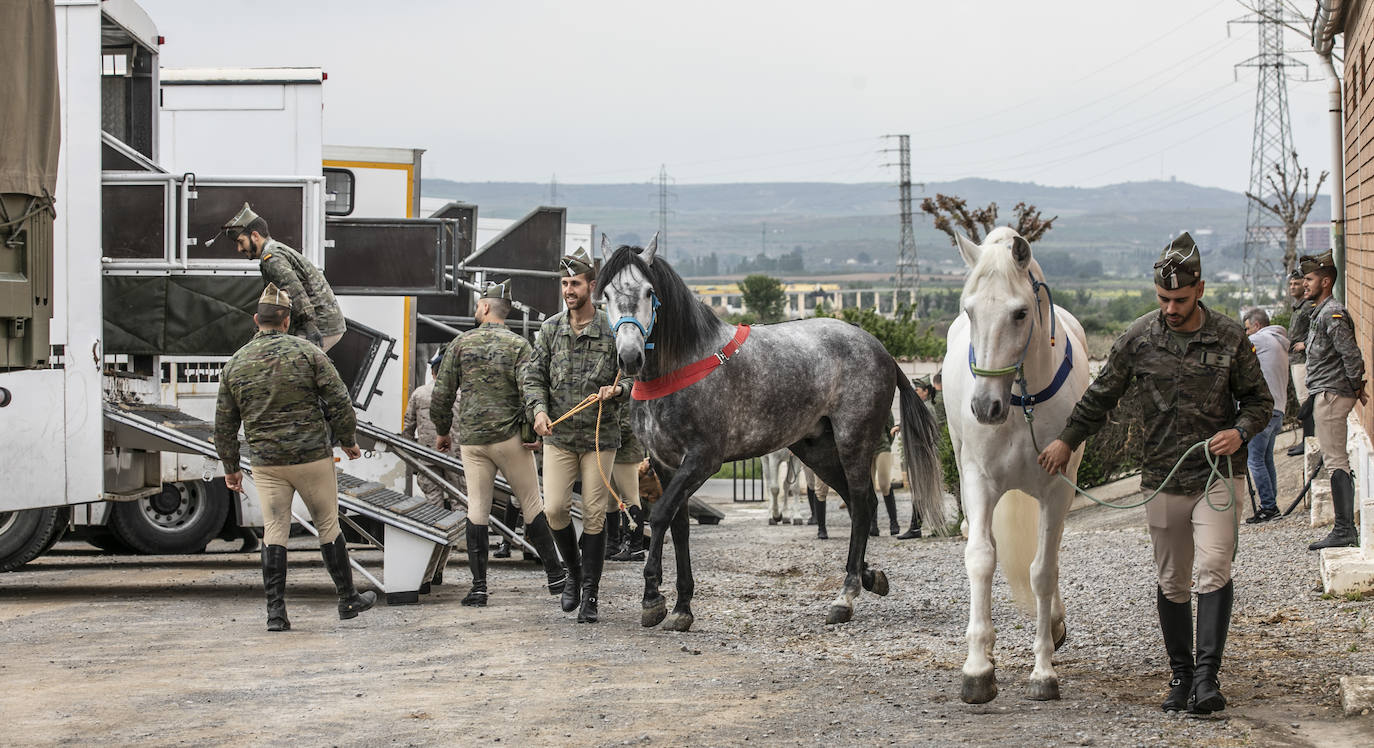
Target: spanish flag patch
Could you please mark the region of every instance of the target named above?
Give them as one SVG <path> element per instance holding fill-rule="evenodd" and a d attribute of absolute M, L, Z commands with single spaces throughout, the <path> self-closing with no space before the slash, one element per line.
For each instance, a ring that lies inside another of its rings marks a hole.
<path fill-rule="evenodd" d="M 265 254 L 262 258 L 262 260 L 270 260 L 273 255 L 269 253 L 270 254 Z"/>
<path fill-rule="evenodd" d="M 1335 319 L 1339 319 L 1343 318 L 1341 314 L 1338 312 L 1336 312 L 1332 314 L 1332 318 Z"/>

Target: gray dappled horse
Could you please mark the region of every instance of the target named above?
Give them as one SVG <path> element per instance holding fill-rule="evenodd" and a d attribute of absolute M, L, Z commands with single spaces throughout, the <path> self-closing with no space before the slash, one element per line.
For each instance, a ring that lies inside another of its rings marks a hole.
<path fill-rule="evenodd" d="M 602 234 L 603 267 L 596 283 L 616 332 L 616 349 L 623 372 L 635 375 L 637 395 L 631 406 L 632 423 L 665 487 L 651 513 L 652 538 L 645 564 L 642 626 L 654 626 L 668 618 L 667 628 L 685 632 L 693 622 L 690 604 L 694 587 L 689 556 L 687 500 L 725 461 L 752 458 L 786 446 L 847 500 L 852 521 L 844 587 L 827 612 L 827 624 L 850 621 L 861 586 L 882 596 L 889 591 L 885 575 L 864 563 L 868 525 L 877 503 L 870 470 L 896 390 L 900 390 L 901 425 L 907 468 L 920 509 L 934 527 L 939 522 L 942 493 L 935 421 L 894 359 L 874 337 L 857 327 L 835 319 L 819 318 L 741 329 L 723 322 L 695 296 L 666 261 L 656 257 L 656 236 L 644 250 L 623 245 L 612 253 Z M 674 540 L 678 596 L 670 618 L 660 589 L 664 535 L 670 529 Z M 652 399 L 639 399 L 690 371 L 709 371 L 696 383 Z"/>

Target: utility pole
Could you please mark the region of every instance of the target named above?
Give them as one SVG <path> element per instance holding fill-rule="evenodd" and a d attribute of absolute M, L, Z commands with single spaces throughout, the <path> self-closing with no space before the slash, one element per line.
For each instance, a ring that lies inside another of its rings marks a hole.
<path fill-rule="evenodd" d="M 550 199 L 549 206 L 558 206 L 558 184 L 556 174 L 555 172 L 552 176 L 550 184 Z"/>
<path fill-rule="evenodd" d="M 669 179 L 666 169 L 666 165 L 661 164 L 658 180 L 658 187 L 659 207 L 657 213 L 659 224 L 657 248 L 657 253 L 666 258 L 668 249 L 668 220 L 669 210 L 668 206 L 669 198 L 668 183 Z"/>
<path fill-rule="evenodd" d="M 1249 192 L 1267 200 L 1274 196 L 1267 179 L 1276 165 L 1286 163 L 1294 151 L 1288 106 L 1286 67 L 1307 68 L 1305 64 L 1285 53 L 1283 45 L 1284 23 L 1294 23 L 1304 27 L 1308 22 L 1285 9 L 1284 0 L 1254 0 L 1256 11 L 1229 22 L 1257 24 L 1258 51 L 1256 55 L 1237 64 L 1236 68 L 1251 67 L 1257 69 L 1257 79 L 1249 185 Z M 1277 227 L 1265 224 L 1266 218 L 1254 200 L 1247 200 L 1247 217 L 1244 241 L 1243 279 L 1251 304 L 1259 303 L 1261 286 L 1268 292 L 1280 289 L 1283 282 L 1276 258 L 1280 245 Z"/>
<path fill-rule="evenodd" d="M 897 266 L 897 286 L 894 293 L 894 308 L 898 297 L 906 294 L 914 304 L 920 290 L 919 269 L 917 261 L 917 250 L 914 238 L 911 183 L 909 134 L 885 135 L 884 138 L 897 138 L 899 159 L 896 165 L 899 167 L 899 201 L 900 229 L 899 250 Z M 894 149 L 885 149 L 885 153 Z M 884 166 L 895 165 L 890 163 Z"/>

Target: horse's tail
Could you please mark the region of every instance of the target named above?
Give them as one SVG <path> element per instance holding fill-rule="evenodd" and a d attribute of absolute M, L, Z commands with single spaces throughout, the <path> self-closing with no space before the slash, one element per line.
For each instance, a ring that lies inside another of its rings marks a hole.
<path fill-rule="evenodd" d="M 949 520 L 945 517 L 942 467 L 939 454 L 940 433 L 935 418 L 916 392 L 911 383 L 894 359 L 893 367 L 897 374 L 903 455 L 907 475 L 915 502 L 915 506 L 930 534 L 948 535 Z"/>
<path fill-rule="evenodd" d="M 1030 579 L 1030 569 L 1038 547 L 1039 503 L 1035 498 L 1019 490 L 1013 490 L 1004 494 L 999 500 L 993 513 L 992 526 L 997 556 L 1012 592 L 1013 603 L 1026 615 L 1034 615 L 1036 605 Z"/>

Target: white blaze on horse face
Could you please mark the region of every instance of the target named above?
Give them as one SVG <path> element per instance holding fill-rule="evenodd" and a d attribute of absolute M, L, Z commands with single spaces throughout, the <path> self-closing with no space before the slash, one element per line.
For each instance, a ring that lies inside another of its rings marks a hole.
<path fill-rule="evenodd" d="M 644 363 L 645 332 L 653 326 L 652 287 L 638 267 L 630 266 L 610 281 L 605 292 L 608 316 L 613 324 L 619 324 L 614 331 L 617 353 L 621 368 L 627 374 L 638 374 Z M 630 323 L 631 317 L 638 325 Z"/>

